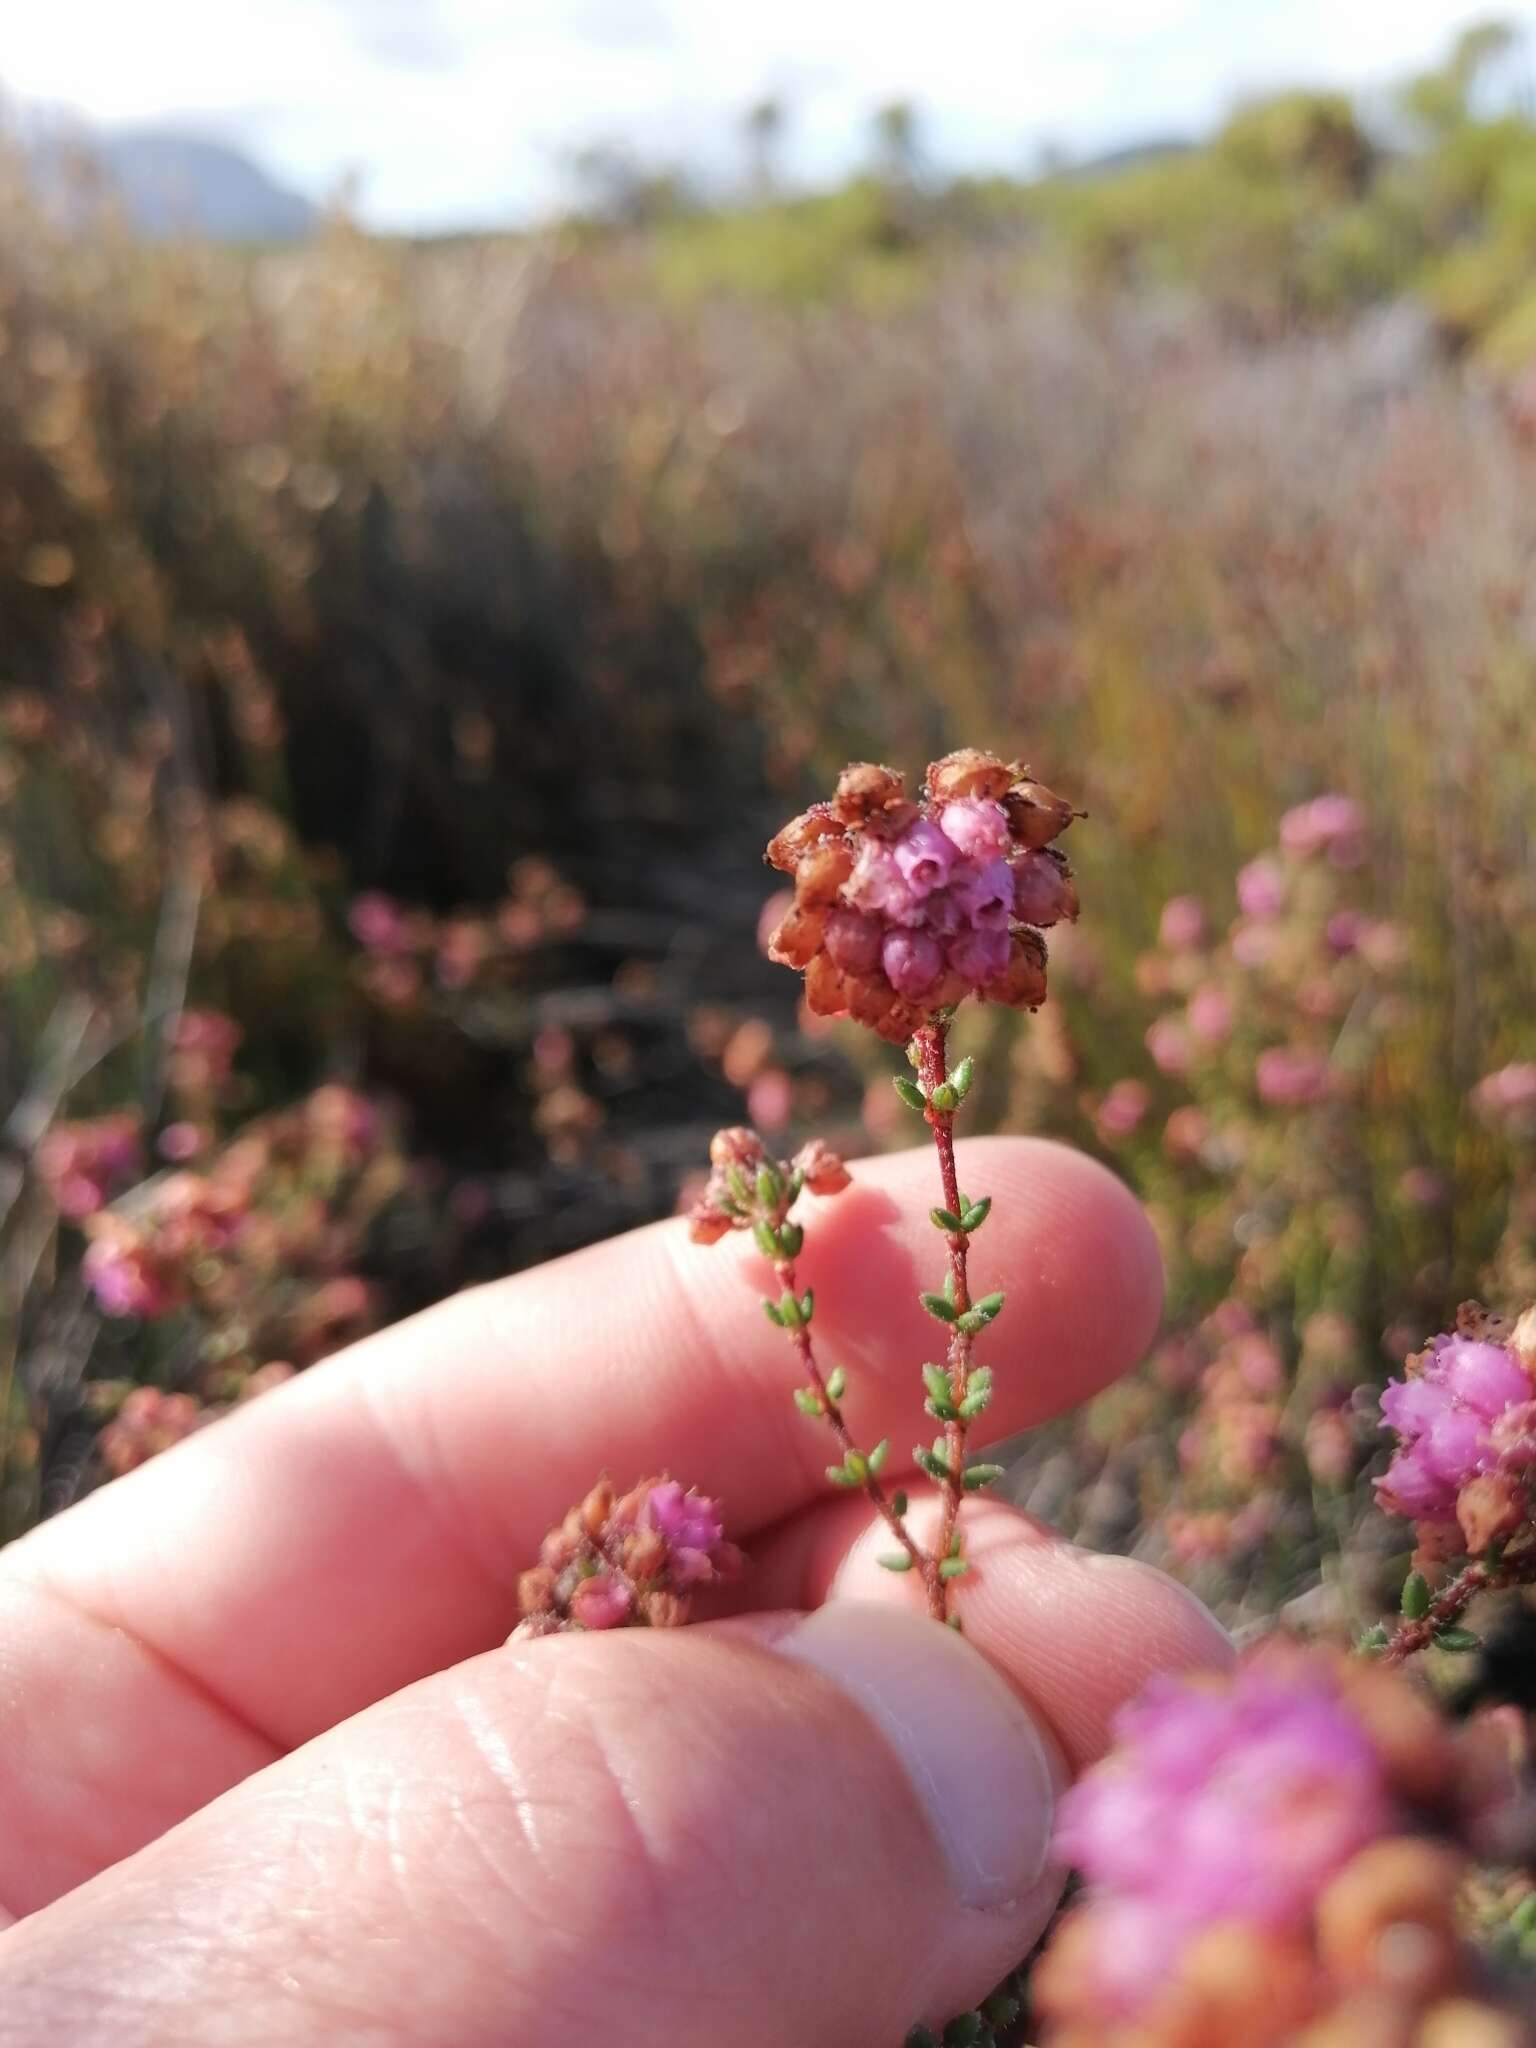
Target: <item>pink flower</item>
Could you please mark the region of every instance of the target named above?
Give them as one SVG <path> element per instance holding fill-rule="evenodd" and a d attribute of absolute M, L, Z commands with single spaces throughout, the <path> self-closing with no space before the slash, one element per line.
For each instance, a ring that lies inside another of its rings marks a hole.
<path fill-rule="evenodd" d="M 1014 914 L 1021 922 L 1040 928 L 1049 928 L 1062 920 L 1075 918 L 1077 913 L 1077 895 L 1064 862 L 1052 856 L 1049 850 L 1035 849 L 1018 856 L 1013 864 L 1014 884 Z"/>
<path fill-rule="evenodd" d="M 1281 846 L 1288 855 L 1302 859 L 1323 853 L 1335 867 L 1357 867 L 1364 858 L 1365 817 L 1358 803 L 1340 794 L 1329 792 L 1289 811 L 1281 819 L 1279 833 Z"/>
<path fill-rule="evenodd" d="M 768 1068 L 754 1078 L 747 1091 L 747 1112 L 754 1126 L 761 1130 L 771 1132 L 781 1130 L 789 1122 L 792 1110 L 793 1094 L 790 1078 L 782 1069 Z"/>
<path fill-rule="evenodd" d="M 927 995 L 938 980 L 943 968 L 943 957 L 938 942 L 926 932 L 898 929 L 887 932 L 881 948 L 881 960 L 886 977 L 900 995 L 915 1000 Z"/>
<path fill-rule="evenodd" d="M 1260 1099 L 1271 1106 L 1293 1108 L 1316 1104 L 1328 1095 L 1330 1083 L 1330 1068 L 1326 1055 L 1305 1049 L 1278 1046 L 1269 1048 L 1259 1054 L 1255 1064 L 1255 1083 Z"/>
<path fill-rule="evenodd" d="M 607 1573 L 600 1573 L 580 1581 L 571 1594 L 569 1604 L 571 1614 L 583 1629 L 602 1630 L 620 1626 L 628 1619 L 633 1605 L 632 1593 L 623 1582 Z"/>
<path fill-rule="evenodd" d="M 1116 1749 L 1063 1796 L 1056 1847 L 1087 1878 L 1091 1912 L 1111 1906 L 1130 1937 L 1112 1972 L 1116 2003 L 1124 2016 L 1140 2010 L 1174 1969 L 1184 1947 L 1215 1922 L 1236 1920 L 1279 1933 L 1304 1926 L 1324 1888 L 1361 1848 L 1393 1829 L 1398 1819 L 1381 1758 L 1326 1665 L 1260 1655 L 1224 1684 L 1158 1679 L 1116 1719 Z"/>
<path fill-rule="evenodd" d="M 1190 996 L 1186 1012 L 1186 1022 L 1190 1036 L 1207 1046 L 1219 1045 L 1229 1037 L 1233 1026 L 1233 1003 L 1226 990 L 1214 983 L 1206 983 L 1197 988 Z"/>
<path fill-rule="evenodd" d="M 1487 1121 L 1502 1124 L 1514 1131 L 1522 1131 L 1529 1122 L 1536 1122 L 1536 1062 L 1520 1062 L 1510 1064 L 1489 1074 L 1472 1090 L 1471 1099 L 1476 1112 Z"/>
<path fill-rule="evenodd" d="M 1168 1015 L 1155 1020 L 1145 1033 L 1145 1043 L 1154 1063 L 1162 1073 L 1172 1076 L 1181 1076 L 1188 1071 L 1190 1056 L 1188 1035 L 1183 1020 Z"/>
<path fill-rule="evenodd" d="M 895 842 L 894 859 L 912 894 L 920 898 L 945 885 L 955 858 L 955 846 L 940 828 L 927 819 L 919 818 L 912 823 Z"/>
<path fill-rule="evenodd" d="M 158 1319 L 176 1306 L 176 1292 L 145 1246 L 125 1236 L 113 1235 L 96 1239 L 87 1249 L 81 1264 L 84 1277 L 103 1313 L 116 1317 L 131 1317 L 146 1321 Z"/>
<path fill-rule="evenodd" d="M 948 944 L 947 955 L 949 966 L 965 980 L 975 986 L 983 986 L 999 978 L 1008 966 L 1010 951 L 1009 935 L 1005 924 L 1002 928 L 984 927 L 962 932 Z"/>
<path fill-rule="evenodd" d="M 374 955 L 393 955 L 410 949 L 408 920 L 393 899 L 380 892 L 368 892 L 356 897 L 347 915 L 349 928 L 364 950 Z"/>
<path fill-rule="evenodd" d="M 669 1567 L 672 1584 L 679 1588 L 711 1579 L 718 1571 L 725 1545 L 723 1520 L 718 1502 L 668 1480 L 650 1489 L 645 1512 L 649 1525 L 666 1540 L 669 1548 Z"/>
<path fill-rule="evenodd" d="M 965 798 L 953 801 L 945 805 L 938 818 L 939 827 L 962 856 L 980 862 L 1006 853 L 1011 845 L 1011 834 L 1007 816 L 1001 805 L 992 799 Z"/>
<path fill-rule="evenodd" d="M 1261 921 L 1276 917 L 1284 907 L 1286 890 L 1285 876 L 1277 863 L 1267 856 L 1261 856 L 1240 869 L 1236 880 L 1237 896 L 1240 909 L 1245 917 Z"/>
<path fill-rule="evenodd" d="M 851 906 L 866 912 L 883 915 L 900 923 L 920 914 L 920 894 L 911 887 L 890 846 L 881 841 L 866 839 L 860 847 L 845 893 Z"/>
<path fill-rule="evenodd" d="M 1454 1335 L 1440 1336 L 1419 1358 L 1417 1370 L 1387 1384 L 1380 1399 L 1383 1422 L 1400 1440 L 1386 1474 L 1377 1483 L 1378 1496 L 1386 1508 L 1415 1520 L 1453 1521 L 1463 1485 L 1499 1467 L 1499 1453 L 1492 1434 L 1508 1413 L 1533 1401 L 1536 1385 L 1515 1356 L 1504 1346 Z"/>
<path fill-rule="evenodd" d="M 948 895 L 976 930 L 1006 931 L 1013 908 L 1015 889 L 1014 871 L 1004 859 L 996 857 L 977 867 L 968 866 L 953 879 Z"/>
<path fill-rule="evenodd" d="M 1167 950 L 1175 952 L 1195 952 L 1204 945 L 1207 935 L 1206 913 L 1199 899 L 1190 895 L 1181 895 L 1168 900 L 1163 907 L 1159 922 L 1159 942 Z"/>
<path fill-rule="evenodd" d="M 1132 1135 L 1144 1120 L 1150 1107 L 1150 1094 L 1144 1084 L 1134 1079 L 1123 1079 L 1112 1086 L 1099 1105 L 1095 1118 L 1096 1126 L 1101 1137 L 1110 1142 Z"/>
<path fill-rule="evenodd" d="M 879 963 L 882 931 L 878 918 L 859 911 L 839 907 L 831 912 L 827 920 L 824 942 L 827 951 L 836 966 L 846 972 L 863 975 L 872 972 Z"/>

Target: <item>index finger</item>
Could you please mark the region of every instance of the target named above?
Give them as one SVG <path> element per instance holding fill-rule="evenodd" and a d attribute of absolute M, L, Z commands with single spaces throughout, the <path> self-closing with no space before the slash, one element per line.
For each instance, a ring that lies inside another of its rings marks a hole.
<path fill-rule="evenodd" d="M 795 1357 L 760 1311 L 767 1269 L 745 1238 L 700 1249 L 671 1221 L 459 1297 L 356 1346 L 101 1492 L 9 1549 L 3 1561 L 12 1610 L 0 1699 L 0 1759 L 15 1751 L 7 1725 L 46 1702 L 51 1681 L 71 1716 L 92 1720 L 91 1684 L 110 1690 L 114 1743 L 176 1755 L 178 1726 L 228 1750 L 231 1782 L 260 1760 L 252 1743 L 288 1748 L 415 1679 L 494 1644 L 514 1621 L 515 1580 L 547 1528 L 604 1468 L 623 1482 L 661 1468 L 724 1498 L 731 1535 L 745 1540 L 822 1492 L 828 1441 L 794 1409 Z M 1003 1436 L 1058 1412 L 1118 1376 L 1150 1340 L 1161 1304 L 1160 1266 L 1149 1226 L 1122 1184 L 1083 1156 L 1039 1141 L 991 1138 L 959 1148 L 968 1188 L 995 1200 L 973 1258 L 979 1282 L 1009 1291 L 1007 1314 L 986 1339 L 998 1375 L 988 1434 Z M 936 1174 L 931 1153 L 862 1163 L 849 1192 L 809 1208 L 801 1274 L 816 1289 L 818 1349 L 848 1371 L 850 1421 L 865 1442 L 889 1433 L 901 1449 L 919 1432 L 917 1364 L 932 1351 L 934 1329 L 915 1297 L 940 1271 L 940 1244 L 927 1218 Z M 128 1771 L 142 1800 L 143 1772 L 118 1753 L 111 1776 Z"/>

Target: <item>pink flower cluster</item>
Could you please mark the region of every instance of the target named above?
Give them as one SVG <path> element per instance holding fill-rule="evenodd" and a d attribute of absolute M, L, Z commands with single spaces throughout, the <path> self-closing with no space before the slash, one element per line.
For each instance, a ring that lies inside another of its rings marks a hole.
<path fill-rule="evenodd" d="M 105 1210 L 91 1219 L 91 1241 L 82 1260 L 82 1272 L 100 1308 L 108 1315 L 156 1321 L 187 1302 L 197 1267 L 229 1248 L 245 1219 L 246 1201 L 238 1191 L 192 1173 L 177 1173 L 158 1186 L 152 1206 L 132 1217 Z"/>
<path fill-rule="evenodd" d="M 1037 932 L 1077 915 L 1077 900 L 1068 866 L 1051 844 L 1074 816 L 1070 806 L 995 756 L 966 749 L 930 766 L 922 802 L 908 800 L 902 776 L 872 763 L 856 763 L 844 772 L 833 799 L 790 822 L 767 849 L 770 862 L 795 876 L 795 900 L 770 939 L 770 956 L 806 971 L 808 1003 L 816 1014 L 852 1015 L 899 1043 L 928 1015 L 973 993 L 1020 1007 L 1035 1007 L 1045 996 L 1045 951 Z"/>
<path fill-rule="evenodd" d="M 627 1626 L 676 1626 L 687 1619 L 690 1598 L 699 1587 L 736 1576 L 741 1564 L 740 1552 L 726 1538 L 719 1503 L 668 1478 L 645 1480 L 619 1498 L 607 1481 L 600 1482 L 543 1541 L 538 1565 L 522 1575 L 518 1588 L 523 1617 L 516 1635 L 530 1637 L 574 1629 L 592 1631 Z"/>
<path fill-rule="evenodd" d="M 1495 1327 L 1476 1315 L 1467 1317 L 1469 1328 L 1440 1336 L 1409 1361 L 1403 1378 L 1389 1382 L 1381 1397 L 1382 1423 L 1400 1439 L 1388 1469 L 1376 1485 L 1382 1505 L 1421 1524 L 1458 1525 L 1473 1555 L 1520 1526 L 1530 1515 L 1529 1481 L 1536 1468 L 1536 1321 L 1529 1312 L 1503 1342 Z"/>
<path fill-rule="evenodd" d="M 1057 1847 L 1085 1876 L 1085 1897 L 1060 1922 L 1031 1978 L 1043 2048 L 1296 2048 L 1297 2043 L 1483 2041 L 1511 2048 L 1528 2037 L 1482 2000 L 1482 1966 L 1461 1938 L 1456 1897 L 1470 1865 L 1466 1849 L 1488 1791 L 1444 1720 L 1416 1689 L 1372 1661 L 1276 1639 L 1259 1648 L 1228 1679 L 1157 1680 L 1117 1719 L 1115 1748 L 1063 1797 Z M 1439 2031 L 1450 2015 L 1487 2021 L 1480 2032 Z"/>
<path fill-rule="evenodd" d="M 138 1175 L 142 1157 L 138 1117 L 131 1113 L 116 1113 L 91 1120 L 56 1125 L 41 1139 L 36 1156 L 38 1171 L 61 1215 L 78 1221 L 102 1208 L 114 1193 Z"/>
<path fill-rule="evenodd" d="M 1060 1853 L 1080 1870 L 1099 1899 L 1102 1963 L 1116 2004 L 1132 2013 L 1173 1969 L 1183 1948 L 1201 1929 L 1230 1918 L 1281 1931 L 1305 1920 L 1323 1887 L 1362 1846 L 1391 1829 L 1395 1813 L 1377 1752 L 1325 1673 L 1270 1672 L 1258 1661 L 1224 1688 L 1162 1679 L 1116 1720 L 1116 1753 L 1084 1776 L 1063 1798 L 1057 1840 Z"/>

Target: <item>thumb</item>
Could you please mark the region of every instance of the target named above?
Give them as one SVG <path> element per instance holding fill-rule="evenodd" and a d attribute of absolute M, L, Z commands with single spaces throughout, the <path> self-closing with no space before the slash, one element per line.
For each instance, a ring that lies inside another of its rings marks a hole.
<path fill-rule="evenodd" d="M 1047 1855 L 1054 1770 L 1045 1741 L 1006 1683 L 958 1635 L 901 1610 L 836 1602 L 819 1612 L 677 1631 L 557 1636 L 507 1647 L 419 1683 L 251 1778 L 150 1846 L 0 1936 L 0 2040 L 66 2037 L 84 2048 L 182 2044 L 492 2044 L 621 2039 L 628 2047 L 891 2048 L 918 2019 L 939 2022 L 984 1994 L 1024 1953 L 1055 1902 Z"/>

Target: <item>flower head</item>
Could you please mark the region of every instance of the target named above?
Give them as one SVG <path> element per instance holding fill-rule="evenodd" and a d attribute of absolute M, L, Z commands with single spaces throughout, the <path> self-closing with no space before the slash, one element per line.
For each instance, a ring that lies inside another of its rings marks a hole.
<path fill-rule="evenodd" d="M 1409 1360 L 1403 1378 L 1390 1381 L 1380 1397 L 1383 1423 L 1399 1440 L 1388 1470 L 1376 1484 L 1383 1506 L 1417 1522 L 1449 1525 L 1460 1521 L 1469 1548 L 1475 1552 L 1522 1520 L 1528 1505 L 1529 1448 L 1536 1380 L 1517 1351 L 1469 1314 L 1470 1328 L 1439 1336 L 1425 1350 Z"/>
<path fill-rule="evenodd" d="M 818 1015 L 850 1015 L 901 1043 L 930 1015 L 973 994 L 1021 1008 L 1036 1008 L 1045 996 L 1045 949 L 1039 931 L 1078 914 L 1070 870 L 1051 845 L 1075 815 L 1068 804 L 995 755 L 968 748 L 931 764 L 921 801 L 909 800 L 901 775 L 871 763 L 855 764 L 843 772 L 833 799 L 795 818 L 767 849 L 770 863 L 795 877 L 795 897 L 769 940 L 769 956 L 805 971 L 808 1005 Z"/>

